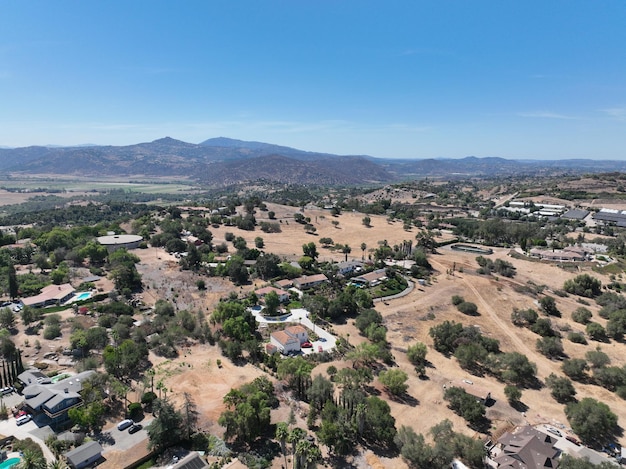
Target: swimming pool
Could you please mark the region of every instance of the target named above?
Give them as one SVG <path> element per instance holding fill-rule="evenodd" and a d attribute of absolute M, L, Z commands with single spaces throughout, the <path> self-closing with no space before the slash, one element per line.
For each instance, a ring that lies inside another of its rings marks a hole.
<path fill-rule="evenodd" d="M 91 292 L 82 292 L 80 293 L 74 297 L 74 301 L 82 301 L 90 298 L 91 296 Z"/>
<path fill-rule="evenodd" d="M 12 467 L 20 462 L 20 458 L 10 458 L 0 464 L 0 469 L 7 469 Z"/>

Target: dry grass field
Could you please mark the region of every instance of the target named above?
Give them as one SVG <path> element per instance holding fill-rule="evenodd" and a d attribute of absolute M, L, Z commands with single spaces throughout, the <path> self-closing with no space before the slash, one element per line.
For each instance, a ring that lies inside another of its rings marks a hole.
<path fill-rule="evenodd" d="M 535 298 L 514 290 L 530 281 L 546 287 L 546 293 L 562 288 L 564 281 L 576 275 L 554 265 L 511 258 L 507 249 L 496 249 L 491 258 L 502 258 L 514 264 L 518 272 L 514 279 L 481 276 L 476 273 L 475 255 L 443 248 L 429 259 L 436 271 L 431 285 L 415 289 L 408 296 L 375 305 L 384 317 L 389 330 L 388 337 L 397 363 L 410 377 L 408 394 L 413 398 L 407 402 L 389 400 L 397 426 L 407 425 L 422 433 L 445 418 L 452 420 L 456 430 L 479 437 L 462 419 L 449 410 L 442 398 L 444 384 L 470 378 L 476 385 L 490 390 L 497 403 L 487 410 L 494 431 L 512 424 L 549 422 L 567 427 L 564 408 L 551 397 L 547 388 L 523 390 L 522 401 L 529 409 L 523 414 L 509 406 L 503 392 L 504 384 L 489 376 L 473 376 L 461 369 L 454 358 L 447 358 L 435 351 L 428 333 L 430 327 L 444 320 L 451 320 L 479 327 L 484 334 L 499 340 L 503 351 L 520 351 L 537 364 L 539 380 L 543 381 L 551 373 L 560 373 L 560 362 L 548 359 L 536 351 L 535 345 L 538 335 L 511 324 L 510 315 L 514 307 L 539 309 Z M 333 218 L 326 210 L 305 209 L 304 215 L 310 218 L 317 230 L 315 235 L 306 234 L 302 225 L 292 221 L 297 208 L 267 204 L 282 226 L 282 232 L 275 234 L 242 231 L 232 227 L 211 228 L 215 243 L 223 242 L 226 231 L 242 237 L 252 246 L 257 235 L 264 239 L 266 250 L 294 260 L 302 255 L 302 244 L 329 236 L 336 242 L 353 247 L 348 259 L 361 259 L 360 244 L 367 243 L 366 255 L 384 239 L 391 245 L 415 238 L 417 228 L 407 233 L 400 222 L 389 223 L 384 216 L 372 216 L 371 229 L 362 225 L 363 214 L 349 212 Z M 237 367 L 222 358 L 223 368 L 217 368 L 216 361 L 220 356 L 217 347 L 195 346 L 177 360 L 169 362 L 153 358 L 159 374 L 164 378 L 176 401 L 187 391 L 195 398 L 202 417 L 202 428 L 218 433 L 222 430 L 215 422 L 223 408 L 222 397 L 230 388 L 251 380 L 262 372 L 251 366 Z M 193 279 L 161 251 L 149 250 L 138 251 L 142 258 L 140 269 L 148 286 L 155 282 L 144 294 L 145 298 L 171 298 L 174 290 L 177 302 L 210 312 L 220 297 L 225 297 L 232 288 L 227 280 L 206 278 L 208 290 L 203 293 L 195 291 Z M 621 423 L 626 422 L 626 407 L 616 395 L 596 386 L 575 384 L 579 398 L 590 396 L 609 404 Z M 417 377 L 406 357 L 405 349 L 418 340 L 427 344 L 432 367 L 427 369 L 427 379 L 422 380 Z M 565 350 L 569 357 L 580 357 L 598 345 L 610 356 L 614 364 L 623 364 L 624 344 L 615 343 L 579 345 L 563 339 Z M 563 318 L 551 319 L 558 329 L 568 325 L 574 330 L 582 330 L 581 326 L 571 321 L 571 312 L 581 305 L 572 297 L 555 297 Z M 354 460 L 356 467 L 406 467 L 401 460 L 390 461 L 367 452 Z M 451 303 L 451 295 L 459 295 L 477 304 L 480 315 L 475 317 L 463 316 Z M 335 331 L 355 343 L 363 340 L 352 321 L 335 327 Z M 344 260 L 343 254 L 320 248 L 320 260 Z M 283 406 L 274 414 L 275 422 L 286 419 L 287 407 Z M 324 373 L 330 363 L 317 366 L 313 374 Z M 597 314 L 594 304 L 588 307 L 594 312 L 594 321 L 605 323 Z M 458 268 L 454 275 L 445 274 L 454 265 Z M 261 221 L 267 212 L 259 212 L 256 219 Z M 348 364 L 340 361 L 333 364 L 339 368 Z M 302 403 L 302 417 L 306 415 L 306 405 Z M 242 294 L 254 287 L 248 286 L 241 289 Z M 384 391 L 376 381 L 376 386 L 384 396 Z M 593 273 L 605 283 L 608 279 Z M 333 219 L 340 222 L 335 228 Z"/>
<path fill-rule="evenodd" d="M 536 351 L 535 344 L 538 336 L 528 330 L 515 327 L 509 319 L 513 308 L 538 308 L 535 298 L 515 290 L 531 281 L 538 285 L 545 285 L 547 293 L 562 288 L 564 281 L 577 275 L 555 265 L 512 258 L 507 249 L 496 249 L 491 258 L 506 259 L 518 269 L 514 279 L 477 275 L 475 255 L 443 248 L 429 259 L 436 271 L 430 285 L 417 288 L 402 298 L 376 303 L 376 308 L 384 316 L 396 364 L 409 375 L 409 401 L 388 400 L 397 426 L 407 425 L 422 433 L 445 418 L 452 420 L 456 431 L 479 437 L 463 420 L 448 409 L 443 398 L 443 386 L 462 379 L 469 379 L 479 386 L 490 390 L 496 402 L 487 412 L 494 432 L 512 424 L 549 422 L 567 427 L 564 408 L 551 397 L 547 388 L 525 389 L 521 400 L 529 409 L 523 414 L 509 406 L 503 393 L 504 385 L 490 376 L 473 376 L 461 369 L 454 358 L 447 358 L 434 350 L 428 332 L 430 327 L 444 320 L 451 320 L 480 327 L 483 334 L 499 340 L 503 352 L 519 351 L 537 364 L 539 380 L 543 381 L 551 373 L 560 374 L 560 362 L 548 359 Z M 388 222 L 385 216 L 371 216 L 371 227 L 367 228 L 362 224 L 363 213 L 348 212 L 335 217 L 320 209 L 304 209 L 317 231 L 314 235 L 305 233 L 303 225 L 294 222 L 293 215 L 299 208 L 268 204 L 268 210 L 274 211 L 282 233 L 269 234 L 259 231 L 241 231 L 234 227 L 211 227 L 215 244 L 223 242 L 227 231 L 243 237 L 251 247 L 256 236 L 264 238 L 265 250 L 292 260 L 302 256 L 302 245 L 326 236 L 353 249 L 348 259 L 360 259 L 385 239 L 392 246 L 406 240 L 414 240 L 419 230 L 405 231 L 401 222 Z M 224 408 L 222 398 L 230 389 L 258 377 L 263 372 L 252 365 L 237 366 L 222 358 L 218 346 L 193 345 L 172 361 L 150 355 L 159 379 L 163 380 L 174 402 L 181 402 L 183 393 L 190 393 L 199 408 L 201 428 L 220 435 L 224 430 L 215 422 Z M 133 251 L 142 259 L 138 268 L 144 280 L 143 300 L 150 305 L 160 298 L 172 300 L 178 309 L 200 310 L 210 315 L 217 302 L 235 288 L 225 279 L 205 278 L 207 290 L 200 292 L 195 285 L 197 277 L 180 269 L 175 258 L 159 248 Z M 593 397 L 608 404 L 617 415 L 621 424 L 626 426 L 626 405 L 616 395 L 596 386 L 575 384 L 578 398 Z M 624 343 L 591 343 L 585 347 L 563 339 L 567 356 L 579 358 L 599 345 L 611 358 L 613 364 L 622 365 L 626 350 Z M 431 367 L 427 368 L 427 379 L 419 379 L 406 357 L 406 348 L 418 341 L 426 343 Z M 575 297 L 555 297 L 563 318 L 551 319 L 558 329 L 568 326 L 573 330 L 583 330 L 582 326 L 571 321 L 571 312 L 580 306 Z M 355 458 L 352 465 L 359 468 L 406 468 L 400 459 L 389 460 L 368 451 Z M 285 421 L 292 405 L 300 426 L 305 428 L 306 404 L 289 404 L 285 394 L 280 393 L 282 406 L 273 413 L 273 422 Z M 472 317 L 461 315 L 451 303 L 452 295 L 459 295 L 477 304 L 480 315 Z M 345 324 L 335 326 L 335 331 L 354 344 L 362 341 L 352 319 Z M 321 260 L 342 261 L 346 255 L 318 247 Z M 597 316 L 597 307 L 591 302 L 594 320 L 604 325 L 606 321 Z M 312 374 L 324 373 L 331 362 L 316 367 Z M 262 283 L 257 283 L 237 289 L 244 294 Z M 267 220 L 267 212 L 257 212 L 257 221 Z M 348 365 L 344 360 L 331 363 L 338 368 Z M 375 386 L 385 398 L 385 390 L 375 381 Z M 280 468 L 282 461 L 279 457 L 273 467 Z M 446 274 L 455 265 L 457 271 L 452 275 Z M 608 278 L 592 273 L 607 284 Z M 365 253 L 360 250 L 361 243 L 368 245 Z M 223 366 L 216 366 L 219 358 Z"/>

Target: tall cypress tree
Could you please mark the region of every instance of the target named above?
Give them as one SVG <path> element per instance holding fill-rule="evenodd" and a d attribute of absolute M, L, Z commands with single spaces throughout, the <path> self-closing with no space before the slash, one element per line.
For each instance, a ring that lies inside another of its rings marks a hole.
<path fill-rule="evenodd" d="M 18 285 L 16 271 L 14 266 L 12 262 L 8 266 L 8 286 L 10 298 L 13 299 L 18 296 L 18 291 L 19 287 Z"/>

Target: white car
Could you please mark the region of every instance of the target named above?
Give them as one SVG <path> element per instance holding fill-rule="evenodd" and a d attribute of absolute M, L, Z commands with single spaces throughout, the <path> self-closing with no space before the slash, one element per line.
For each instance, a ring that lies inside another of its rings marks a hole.
<path fill-rule="evenodd" d="M 117 424 L 117 429 L 121 431 L 134 425 L 134 421 L 131 419 L 126 419 Z"/>
<path fill-rule="evenodd" d="M 555 435 L 560 437 L 562 436 L 561 432 L 556 429 L 552 427 L 546 427 L 546 430 L 551 433 Z"/>
<path fill-rule="evenodd" d="M 16 418 L 16 424 L 19 426 L 24 424 L 32 420 L 32 416 L 30 414 L 26 414 Z"/>

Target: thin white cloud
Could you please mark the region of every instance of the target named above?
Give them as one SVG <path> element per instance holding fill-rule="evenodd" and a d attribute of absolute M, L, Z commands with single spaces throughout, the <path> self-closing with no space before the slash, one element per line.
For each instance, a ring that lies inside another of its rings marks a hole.
<path fill-rule="evenodd" d="M 602 109 L 601 111 L 608 115 L 610 117 L 617 120 L 622 121 L 626 121 L 626 108 L 622 107 L 622 108 L 615 107 L 617 108 L 612 108 Z"/>
<path fill-rule="evenodd" d="M 530 118 L 554 119 L 567 120 L 574 120 L 578 119 L 578 117 L 566 115 L 564 114 L 547 111 L 535 111 L 533 112 L 523 112 L 517 113 L 518 116 Z"/>

